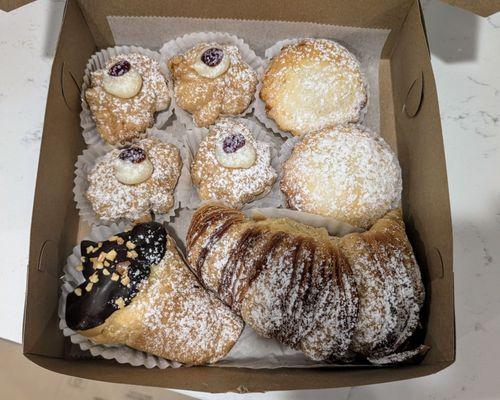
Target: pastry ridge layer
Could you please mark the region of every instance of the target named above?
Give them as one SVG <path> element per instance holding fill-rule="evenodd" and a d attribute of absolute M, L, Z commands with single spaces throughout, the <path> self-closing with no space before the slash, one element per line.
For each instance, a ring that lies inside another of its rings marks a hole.
<path fill-rule="evenodd" d="M 208 204 L 198 209 L 194 215 L 187 234 L 187 248 L 188 260 L 208 289 L 214 292 L 260 335 L 274 338 L 291 347 L 302 351 L 312 360 L 347 361 L 359 358 L 374 360 L 392 355 L 405 349 L 408 339 L 418 326 L 424 294 L 420 273 L 407 238 L 399 209 L 391 211 L 366 232 L 349 234 L 341 238 L 329 236 L 325 229 L 310 227 L 285 218 L 256 220 L 247 219 L 241 212 L 221 206 Z M 400 361 L 404 359 L 391 357 Z"/>
<path fill-rule="evenodd" d="M 172 238 L 168 236 L 160 224 L 152 222 L 135 226 L 159 226 L 164 232 L 163 240 L 152 239 L 134 248 L 138 256 L 132 255 L 139 264 L 135 270 L 134 259 L 129 258 L 130 251 L 120 247 L 129 246 L 129 241 L 113 247 L 117 252 L 118 264 L 108 267 L 109 274 L 101 274 L 102 268 L 97 274 L 102 283 L 98 281 L 88 294 L 84 292 L 87 282 L 82 284 L 80 294 L 70 293 L 67 300 L 66 315 L 67 325 L 98 344 L 123 344 L 138 350 L 171 360 L 187 364 L 198 365 L 215 362 L 225 356 L 237 341 L 243 328 L 242 320 L 211 293 L 205 290 L 183 260 Z M 127 252 L 126 259 L 133 264 L 128 273 L 130 280 L 127 286 L 112 282 L 122 264 L 122 250 Z M 153 264 L 141 264 L 140 257 L 158 246 L 164 249 L 163 255 Z M 125 231 L 99 246 L 109 251 L 109 242 L 129 237 Z M 92 296 L 97 289 L 96 297 L 93 304 L 78 304 L 86 296 Z M 88 264 L 84 270 L 84 276 L 89 277 Z M 109 289 L 114 284 L 110 292 L 103 295 L 103 290 Z M 106 302 L 106 307 L 98 306 L 100 302 Z M 108 309 L 105 314 L 101 315 L 104 308 Z M 143 234 L 139 233 L 136 237 L 140 239 Z M 154 245 L 148 247 L 154 241 Z M 136 273 L 140 269 L 141 274 Z"/>

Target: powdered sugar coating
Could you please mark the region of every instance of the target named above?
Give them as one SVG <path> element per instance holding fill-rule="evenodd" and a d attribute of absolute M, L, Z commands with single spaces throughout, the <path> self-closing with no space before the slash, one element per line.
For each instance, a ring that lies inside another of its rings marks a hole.
<path fill-rule="evenodd" d="M 260 196 L 263 196 L 269 192 L 276 179 L 277 175 L 271 164 L 271 149 L 270 144 L 261 142 L 255 140 L 250 130 L 241 122 L 225 118 L 210 128 L 207 136 L 201 143 L 191 166 L 191 175 L 193 184 L 197 186 L 199 196 L 203 200 L 217 200 L 224 201 L 233 206 L 238 208 Z M 243 135 L 247 144 L 255 148 L 256 156 L 254 164 L 248 168 L 229 168 L 222 165 L 216 157 L 216 145 L 225 138 L 239 132 Z"/>
<path fill-rule="evenodd" d="M 289 206 L 294 209 L 335 218 L 361 228 L 368 228 L 388 211 L 399 204 L 402 188 L 401 172 L 397 158 L 385 141 L 380 137 L 355 125 L 346 125 L 307 134 L 294 148 L 289 159 L 284 163 L 280 185 Z"/>
<path fill-rule="evenodd" d="M 88 103 L 99 133 L 104 140 L 112 144 L 125 143 L 143 136 L 145 131 L 154 124 L 154 113 L 168 108 L 170 101 L 170 96 L 165 77 L 161 74 L 158 62 L 146 56 L 136 53 L 121 54 L 108 60 L 104 68 L 91 73 L 91 87 L 85 91 L 85 98 Z M 135 71 L 142 76 L 142 86 L 138 94 L 130 98 L 125 99 L 109 94 L 103 87 L 103 81 L 108 69 L 121 60 L 127 60 Z"/>
<path fill-rule="evenodd" d="M 205 205 L 194 214 L 187 236 L 188 259 L 201 280 L 236 312 L 260 335 L 275 338 L 293 348 L 301 349 L 310 359 L 348 361 L 360 358 L 381 362 L 402 362 L 415 355 L 415 351 L 407 351 L 407 341 L 417 328 L 425 294 L 418 267 L 406 235 L 399 211 L 391 211 L 381 219 L 367 232 L 350 234 L 341 238 L 330 237 L 324 229 L 307 226 L 286 218 L 249 220 L 240 212 L 216 205 Z"/>
<path fill-rule="evenodd" d="M 220 116 L 235 116 L 241 114 L 248 108 L 254 97 L 258 80 L 256 73 L 243 59 L 237 46 L 232 45 L 213 43 L 200 43 L 182 55 L 176 56 L 169 60 L 168 65 L 174 81 L 174 93 L 177 106 L 192 114 L 195 124 L 200 127 L 205 127 L 215 123 Z M 230 61 L 228 69 L 220 75 L 213 78 L 206 77 L 197 73 L 194 67 L 201 53 L 206 49 L 212 47 L 221 48 Z"/>
<path fill-rule="evenodd" d="M 110 221 L 122 218 L 137 220 L 148 214 L 150 210 L 159 213 L 164 213 L 171 209 L 174 203 L 173 193 L 179 177 L 182 165 L 179 149 L 172 144 L 162 142 L 156 138 L 148 138 L 136 142 L 134 146 L 141 148 L 147 153 L 149 159 L 153 165 L 153 173 L 147 180 L 136 185 L 127 185 L 119 182 L 115 175 L 114 164 L 120 153 L 121 149 L 113 149 L 97 161 L 88 176 L 89 186 L 86 195 L 94 211 L 102 220 Z"/>
<path fill-rule="evenodd" d="M 324 39 L 304 39 L 295 43 L 284 46 L 279 54 L 272 59 L 264 75 L 260 96 L 265 103 L 268 116 L 274 119 L 280 129 L 290 132 L 297 136 L 308 132 L 351 122 L 359 122 L 364 108 L 367 102 L 367 92 L 365 80 L 360 68 L 359 61 L 346 49 L 336 42 Z"/>

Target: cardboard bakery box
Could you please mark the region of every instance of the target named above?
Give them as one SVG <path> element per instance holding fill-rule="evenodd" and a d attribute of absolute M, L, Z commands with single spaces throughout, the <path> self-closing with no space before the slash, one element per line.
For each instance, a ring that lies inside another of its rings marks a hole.
<path fill-rule="evenodd" d="M 452 234 L 446 168 L 437 97 L 422 14 L 418 0 L 275 0 L 271 1 L 257 0 L 140 0 L 68 0 L 51 75 L 40 156 L 32 222 L 23 341 L 24 355 L 42 367 L 72 376 L 103 381 L 214 392 L 236 391 L 245 392 L 296 389 L 330 388 L 387 382 L 429 375 L 449 366 L 455 359 L 455 328 L 453 295 Z M 58 305 L 61 271 L 68 256 L 87 228 L 80 220 L 73 199 L 74 165 L 77 157 L 85 147 L 80 128 L 80 88 L 85 65 L 95 51 L 116 44 L 106 17 L 113 16 L 161 16 L 295 21 L 363 27 L 391 29 L 383 49 L 379 69 L 381 133 L 397 153 L 403 172 L 403 210 L 408 234 L 424 276 L 427 292 L 424 341 L 431 349 L 419 364 L 393 367 L 253 369 L 205 367 L 148 369 L 91 357 L 83 352 L 77 353 L 58 328 Z"/>

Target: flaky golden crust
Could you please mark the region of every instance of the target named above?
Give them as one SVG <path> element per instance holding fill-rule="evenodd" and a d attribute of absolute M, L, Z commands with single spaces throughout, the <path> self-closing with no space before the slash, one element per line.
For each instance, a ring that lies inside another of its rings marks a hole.
<path fill-rule="evenodd" d="M 275 338 L 293 348 L 299 349 L 314 360 L 350 360 L 358 356 L 374 359 L 391 355 L 400 350 L 417 327 L 420 309 L 425 298 L 419 270 L 405 233 L 399 210 L 390 212 L 367 232 L 351 234 L 341 238 L 331 237 L 322 229 L 309 227 L 287 219 L 249 220 L 241 212 L 216 205 L 205 205 L 194 214 L 187 236 L 188 259 L 200 279 L 262 336 Z"/>
<path fill-rule="evenodd" d="M 284 46 L 279 54 L 272 59 L 264 75 L 260 96 L 265 103 L 268 116 L 274 119 L 280 129 L 290 132 L 296 136 L 309 132 L 346 123 L 359 121 L 367 100 L 366 84 L 357 59 L 347 50 L 337 43 L 324 39 L 304 39 L 297 43 Z"/>
<path fill-rule="evenodd" d="M 92 72 L 91 77 L 91 87 L 85 91 L 85 98 L 90 108 L 92 116 L 96 124 L 98 132 L 105 141 L 111 144 L 122 144 L 144 136 L 144 132 L 154 124 L 154 113 L 168 108 L 170 101 L 170 95 L 165 78 L 160 72 L 158 63 L 148 57 L 135 53 L 131 54 L 122 54 L 112 58 L 107 63 L 105 69 Z M 103 87 L 103 78 L 107 69 L 120 60 L 127 60 L 142 77 L 142 87 L 138 94 L 131 98 L 123 99 L 106 92 Z"/>
<path fill-rule="evenodd" d="M 153 165 L 153 173 L 146 181 L 133 185 L 129 185 L 119 182 L 115 175 L 114 168 L 114 162 L 120 153 L 120 149 L 112 150 L 99 160 L 90 172 L 88 177 L 89 185 L 86 195 L 96 214 L 103 220 L 109 221 L 125 218 L 137 221 L 149 215 L 150 211 L 157 213 L 166 213 L 174 206 L 174 192 L 182 167 L 182 161 L 179 150 L 175 145 L 163 142 L 155 138 L 147 138 L 135 143 L 134 146 L 141 148 L 145 151 Z"/>
<path fill-rule="evenodd" d="M 78 332 L 99 344 L 122 344 L 166 359 L 188 364 L 197 365 L 215 362 L 225 356 L 236 342 L 243 328 L 241 320 L 230 311 L 231 310 L 203 288 L 185 264 L 178 252 L 172 239 L 168 237 L 166 254 L 159 264 L 152 266 L 150 276 L 129 305 L 116 311 L 107 318 L 104 323 L 94 328 Z"/>
<path fill-rule="evenodd" d="M 243 60 L 237 46 L 201 43 L 182 55 L 176 56 L 169 60 L 168 65 L 173 77 L 175 98 L 177 106 L 192 114 L 195 124 L 200 127 L 206 127 L 213 124 L 221 116 L 235 116 L 241 114 L 248 108 L 254 97 L 258 80 L 256 72 Z M 209 47 L 221 48 L 230 58 L 231 63 L 228 69 L 220 76 L 213 78 L 204 77 L 197 73 L 193 66 L 199 56 L 200 52 Z"/>

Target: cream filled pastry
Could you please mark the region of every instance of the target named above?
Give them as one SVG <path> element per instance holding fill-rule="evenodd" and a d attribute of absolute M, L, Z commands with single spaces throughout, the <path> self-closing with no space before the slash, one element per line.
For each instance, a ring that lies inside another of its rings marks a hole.
<path fill-rule="evenodd" d="M 353 54 L 336 42 L 324 39 L 304 39 L 296 43 L 284 46 L 279 54 L 272 59 L 264 75 L 260 96 L 265 103 L 268 116 L 274 120 L 280 129 L 290 132 L 296 136 L 309 132 L 346 123 L 359 121 L 367 100 L 367 90 L 360 64 Z"/>
<path fill-rule="evenodd" d="M 191 166 L 191 175 L 193 183 L 197 186 L 199 196 L 203 200 L 217 200 L 224 201 L 235 207 L 240 207 L 244 204 L 264 195 L 269 192 L 276 179 L 276 173 L 271 166 L 271 149 L 269 144 L 256 141 L 247 126 L 236 120 L 224 119 L 210 127 L 208 135 L 201 143 Z"/>
<path fill-rule="evenodd" d="M 93 209 L 100 219 L 107 221 L 111 221 L 123 218 L 136 220 L 148 215 L 150 211 L 161 213 L 167 212 L 174 206 L 174 198 L 173 193 L 179 177 L 182 165 L 179 149 L 172 144 L 165 143 L 156 138 L 147 138 L 139 141 L 122 149 L 114 149 L 98 160 L 88 176 L 89 185 L 86 195 L 91 204 Z"/>
<path fill-rule="evenodd" d="M 242 113 L 248 108 L 254 97 L 257 83 L 257 74 L 243 59 L 237 46 L 214 43 L 200 43 L 185 53 L 171 58 L 168 63 L 174 82 L 174 90 L 177 106 L 192 114 L 193 119 L 197 126 L 204 127 L 211 125 L 221 116 L 234 116 Z"/>
<path fill-rule="evenodd" d="M 91 73 L 91 87 L 86 90 L 84 94 L 99 133 L 104 140 L 112 144 L 125 143 L 143 136 L 145 131 L 154 124 L 154 113 L 166 109 L 170 103 L 170 96 L 166 79 L 160 72 L 158 62 L 146 56 L 135 53 L 118 55 L 110 59 L 104 68 Z"/>
<path fill-rule="evenodd" d="M 297 210 L 335 218 L 361 228 L 368 228 L 388 211 L 399 205 L 402 188 L 401 170 L 397 158 L 386 142 L 379 136 L 354 125 L 348 125 L 307 134 L 294 148 L 291 155 L 284 164 L 280 186 L 290 207 Z"/>
<path fill-rule="evenodd" d="M 81 264 L 77 268 L 83 275 L 81 283 L 67 296 L 65 313 L 66 325 L 97 344 L 123 345 L 161 357 L 187 364 L 199 364 L 212 363 L 226 355 L 238 338 L 243 327 L 241 320 L 225 305 L 204 289 L 185 263 L 174 242 L 162 225 L 156 222 L 137 224 L 130 230 L 116 234 L 101 242 L 81 241 Z"/>

